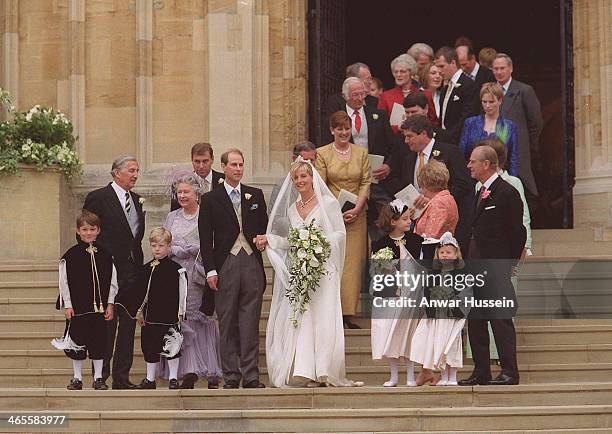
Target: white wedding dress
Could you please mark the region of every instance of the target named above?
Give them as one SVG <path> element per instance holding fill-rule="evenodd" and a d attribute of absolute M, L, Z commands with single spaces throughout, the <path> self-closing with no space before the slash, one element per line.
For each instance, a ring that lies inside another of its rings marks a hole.
<path fill-rule="evenodd" d="M 345 372 L 345 348 L 340 295 L 340 281 L 344 260 L 345 231 L 339 204 L 315 170 L 314 188 L 319 202 L 305 219 L 298 214 L 295 201 L 297 194 L 288 175 L 272 211 L 267 231 L 268 247 L 266 251 L 275 271 L 273 295 L 266 337 L 266 357 L 269 379 L 274 387 L 300 387 L 314 381 L 334 386 L 357 386 L 363 383 L 347 380 Z M 328 275 L 322 277 L 317 290 L 313 293 L 306 311 L 298 319 L 297 328 L 291 321 L 292 309 L 285 294 L 288 283 L 287 254 L 289 245 L 285 234 L 289 225 L 295 229 L 313 220 L 320 227 L 331 245 L 331 254 L 326 264 Z"/>

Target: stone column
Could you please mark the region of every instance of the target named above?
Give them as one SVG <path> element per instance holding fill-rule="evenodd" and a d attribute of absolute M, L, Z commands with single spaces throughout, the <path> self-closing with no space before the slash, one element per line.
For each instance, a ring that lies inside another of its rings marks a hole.
<path fill-rule="evenodd" d="M 612 234 L 612 42 L 612 0 L 575 0 L 573 4 L 573 18 L 575 83 L 574 96 L 575 104 L 576 184 L 574 190 L 574 227 L 587 227 L 604 228 L 598 232 L 606 239 Z"/>
<path fill-rule="evenodd" d="M 68 103 L 69 117 L 73 123 L 74 133 L 78 137 L 77 146 L 81 159 L 86 161 L 87 155 L 86 155 L 85 110 L 85 0 L 69 0 L 68 5 L 69 34 L 68 47 Z M 58 82 L 58 88 L 62 87 Z"/>
<path fill-rule="evenodd" d="M 13 104 L 19 108 L 19 23 L 19 4 L 18 0 L 2 0 L 0 3 L 0 17 L 2 28 L 2 41 L 1 54 L 2 64 L 0 85 L 11 93 Z"/>
<path fill-rule="evenodd" d="M 152 72 L 153 8 L 153 3 L 149 0 L 137 0 L 136 5 L 136 36 L 138 55 L 136 86 L 137 126 L 136 124 L 137 146 L 138 157 L 141 167 L 141 171 L 146 172 L 148 168 L 152 166 L 152 154 L 151 150 L 153 133 L 152 121 L 153 111 Z"/>

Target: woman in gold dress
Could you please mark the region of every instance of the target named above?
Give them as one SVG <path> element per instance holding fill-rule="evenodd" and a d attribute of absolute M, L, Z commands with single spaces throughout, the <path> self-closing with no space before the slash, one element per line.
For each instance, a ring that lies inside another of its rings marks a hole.
<path fill-rule="evenodd" d="M 360 328 L 351 321 L 356 312 L 362 285 L 364 268 L 367 251 L 366 203 L 369 196 L 371 180 L 369 159 L 367 150 L 354 144 L 350 143 L 351 131 L 351 118 L 343 111 L 338 111 L 330 116 L 330 129 L 335 141 L 317 150 L 316 168 L 324 181 L 337 198 L 343 189 L 358 196 L 355 207 L 344 211 L 343 216 L 346 228 L 346 252 L 344 264 L 344 269 L 341 281 L 341 299 L 343 319 L 346 328 Z"/>

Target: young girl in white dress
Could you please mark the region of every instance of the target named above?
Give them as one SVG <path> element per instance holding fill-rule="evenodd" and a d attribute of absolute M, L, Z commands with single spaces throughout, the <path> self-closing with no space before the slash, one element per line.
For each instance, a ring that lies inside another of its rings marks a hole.
<path fill-rule="evenodd" d="M 380 307 L 378 300 L 374 303 L 372 309 L 371 334 L 372 356 L 374 360 L 386 360 L 390 368 L 390 379 L 382 385 L 386 387 L 396 387 L 399 381 L 398 374 L 400 361 L 405 362 L 407 374 L 407 386 L 416 386 L 414 374 L 414 364 L 410 359 L 412 337 L 417 327 L 419 320 L 419 311 L 418 306 L 414 308 L 402 308 Z M 410 211 L 407 205 L 400 200 L 395 200 L 381 209 L 377 225 L 388 234 L 372 243 L 372 252 L 375 254 L 383 249 L 388 248 L 393 252 L 393 260 L 399 260 L 399 272 L 417 272 L 420 268 L 414 258 L 419 258 L 423 238 L 413 233 L 408 231 L 411 222 Z M 373 287 L 373 293 L 374 297 L 390 298 L 405 297 L 416 300 L 420 290 L 412 291 L 410 287 L 387 286 L 383 289 Z M 385 266 L 377 260 L 373 260 L 373 274 Z M 395 273 L 395 269 L 390 270 Z"/>
<path fill-rule="evenodd" d="M 430 307 L 425 309 L 428 317 L 421 320 L 413 336 L 410 357 L 413 361 L 423 365 L 423 370 L 417 381 L 421 385 L 431 379 L 432 383 L 440 386 L 457 385 L 457 369 L 463 366 L 463 357 L 461 333 L 465 323 L 465 311 L 458 308 L 434 308 Z M 464 265 L 458 243 L 449 231 L 442 235 L 434 256 L 433 266 L 443 276 L 440 280 L 445 283 L 445 276 L 460 273 Z M 461 300 L 471 288 L 459 288 L 456 284 L 455 288 L 443 285 L 425 288 L 425 295 L 429 300 L 436 299 L 457 299 L 457 294 L 462 293 Z M 439 381 L 435 382 L 432 370 L 438 370 L 442 372 Z"/>

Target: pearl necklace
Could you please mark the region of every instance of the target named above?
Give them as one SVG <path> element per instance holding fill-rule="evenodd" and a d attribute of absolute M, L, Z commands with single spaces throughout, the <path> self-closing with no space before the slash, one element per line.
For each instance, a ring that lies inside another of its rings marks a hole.
<path fill-rule="evenodd" d="M 199 209 L 196 209 L 196 212 L 193 214 L 188 214 L 186 213 L 184 208 L 181 209 L 184 218 L 187 220 L 191 220 L 195 218 L 199 213 Z"/>
<path fill-rule="evenodd" d="M 301 209 L 303 209 L 315 198 L 316 194 L 313 193 L 313 194 L 308 200 L 304 201 L 301 199 L 299 200 Z"/>
<path fill-rule="evenodd" d="M 333 147 L 335 151 L 342 155 L 347 155 L 351 150 L 350 146 L 345 150 L 341 150 L 337 148 L 335 143 L 333 143 Z"/>

